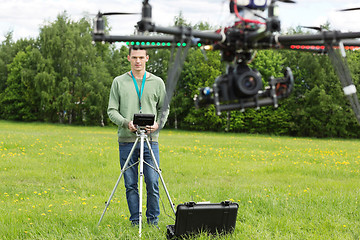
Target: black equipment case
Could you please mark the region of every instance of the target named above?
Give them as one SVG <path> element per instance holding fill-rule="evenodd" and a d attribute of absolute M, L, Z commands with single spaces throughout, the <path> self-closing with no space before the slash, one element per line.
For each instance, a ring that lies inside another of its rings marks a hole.
<path fill-rule="evenodd" d="M 199 203 L 191 202 L 183 204 L 178 205 L 177 207 L 175 225 L 167 225 L 167 239 L 171 239 L 179 237 L 186 237 L 198 233 L 205 231 L 211 234 L 222 234 L 231 233 L 235 228 L 237 214 L 238 208 L 238 204 L 230 201 L 226 201 L 219 203 Z"/>

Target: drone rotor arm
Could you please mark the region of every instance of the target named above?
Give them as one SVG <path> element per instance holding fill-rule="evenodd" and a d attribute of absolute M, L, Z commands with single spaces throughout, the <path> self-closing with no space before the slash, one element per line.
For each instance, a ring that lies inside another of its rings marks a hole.
<path fill-rule="evenodd" d="M 291 44 L 295 42 L 314 41 L 338 41 L 344 39 L 351 39 L 360 38 L 360 32 L 350 32 L 344 33 L 336 31 L 327 31 L 329 32 L 325 32 L 314 34 L 308 35 L 304 34 L 290 35 L 286 35 L 278 36 L 278 42 L 281 44 Z"/>
<path fill-rule="evenodd" d="M 304 34 L 290 35 L 278 35 L 272 36 L 271 42 L 279 48 L 284 49 L 306 51 L 322 53 L 326 53 L 326 45 L 329 44 L 338 49 L 342 44 L 346 50 L 355 50 L 360 48 L 360 40 L 355 39 L 360 37 L 360 32 L 354 32 L 344 33 L 336 31 L 328 31 L 326 32 L 322 32 L 315 34 L 308 35 Z"/>
<path fill-rule="evenodd" d="M 294 42 L 291 44 L 283 44 L 278 48 L 285 49 L 301 51 L 304 51 L 316 53 L 327 53 L 327 50 L 325 45 L 323 41 L 297 41 L 299 42 Z M 346 50 L 360 50 L 360 41 L 358 40 L 354 40 L 344 39 L 346 40 L 342 40 L 337 44 L 333 44 L 333 48 L 338 49 L 338 48 Z"/>
<path fill-rule="evenodd" d="M 138 43 L 145 42 L 171 42 L 175 40 L 174 36 L 155 36 L 135 35 L 124 36 L 120 35 L 93 35 L 93 40 L 96 41 L 103 41 L 111 43 L 116 42 L 140 42 Z"/>

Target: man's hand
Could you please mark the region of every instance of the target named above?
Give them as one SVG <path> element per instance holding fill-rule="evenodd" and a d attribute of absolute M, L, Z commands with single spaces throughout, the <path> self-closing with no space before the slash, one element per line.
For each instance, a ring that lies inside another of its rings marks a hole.
<path fill-rule="evenodd" d="M 132 132 L 133 132 L 137 131 L 137 127 L 133 124 L 133 121 L 130 121 L 128 125 L 129 130 Z"/>
<path fill-rule="evenodd" d="M 159 127 L 159 126 L 157 122 L 153 122 L 155 123 L 151 126 L 147 126 L 145 127 L 146 133 L 152 133 L 156 131 Z"/>

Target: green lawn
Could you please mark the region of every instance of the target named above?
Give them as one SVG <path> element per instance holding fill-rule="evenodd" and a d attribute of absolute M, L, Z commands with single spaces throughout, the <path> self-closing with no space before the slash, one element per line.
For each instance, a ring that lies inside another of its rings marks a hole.
<path fill-rule="evenodd" d="M 167 187 L 175 205 L 190 201 L 203 201 L 218 202 L 229 200 L 239 203 L 238 215 L 234 234 L 215 239 L 360 239 L 360 140 L 298 138 L 257 135 L 214 133 L 163 130 L 160 135 L 160 164 Z M 81 127 L 32 123 L 19 123 L 0 121 L 0 239 L 132 239 L 138 236 L 138 229 L 130 226 L 124 188 L 122 180 L 100 226 L 97 224 L 120 172 L 116 131 L 116 127 Z M 165 239 L 166 225 L 174 224 L 174 220 L 166 215 L 173 216 L 165 193 L 161 187 L 161 197 L 164 207 L 160 218 L 159 229 L 143 225 L 143 239 Z M 194 239 L 213 239 L 214 237 L 203 234 Z"/>

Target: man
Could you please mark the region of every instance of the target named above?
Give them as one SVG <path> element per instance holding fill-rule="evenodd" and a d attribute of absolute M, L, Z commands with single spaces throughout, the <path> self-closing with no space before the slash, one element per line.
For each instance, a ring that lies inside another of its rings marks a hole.
<path fill-rule="evenodd" d="M 131 71 L 115 78 L 111 86 L 108 109 L 108 115 L 113 122 L 118 126 L 118 135 L 120 159 L 122 169 L 136 139 L 137 126 L 133 125 L 133 115 L 140 112 L 146 114 L 155 114 L 155 119 L 154 124 L 145 128 L 147 134 L 150 134 L 151 140 L 151 147 L 153 151 L 158 165 L 159 161 L 158 131 L 156 131 L 160 126 L 161 109 L 165 98 L 165 86 L 162 79 L 146 71 L 146 63 L 149 59 L 146 50 L 140 49 L 134 49 L 130 46 L 128 60 L 131 65 Z M 159 177 L 157 172 L 146 164 L 147 163 L 154 166 L 147 144 L 144 144 L 144 175 L 147 193 L 147 208 L 146 215 L 148 224 L 158 224 L 158 217 L 160 213 L 159 202 L 159 190 L 158 181 Z M 125 171 L 123 175 L 125 183 L 127 201 L 130 213 L 130 220 L 134 226 L 139 224 L 139 204 L 138 181 L 138 164 L 135 164 L 138 160 L 140 152 L 140 144 L 137 145 L 128 166 L 135 165 Z M 162 122 L 165 123 L 168 113 L 167 111 Z"/>

